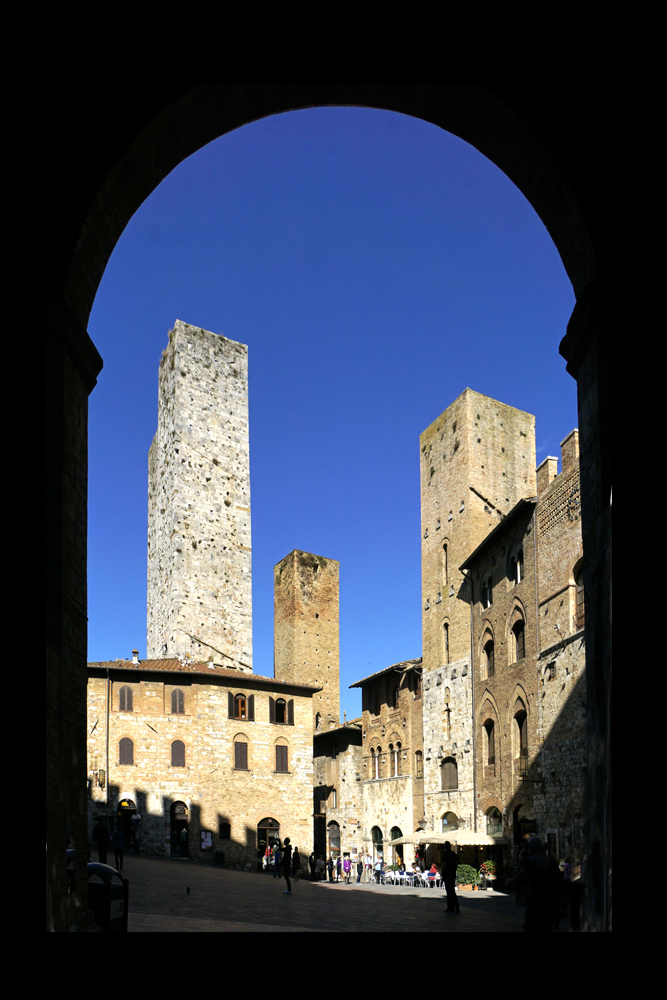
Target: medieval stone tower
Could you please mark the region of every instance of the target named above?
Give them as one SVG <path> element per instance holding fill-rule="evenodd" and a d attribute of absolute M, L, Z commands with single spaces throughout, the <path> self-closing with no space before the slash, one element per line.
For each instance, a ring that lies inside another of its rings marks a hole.
<path fill-rule="evenodd" d="M 520 499 L 536 496 L 535 417 L 467 388 L 420 436 L 421 468 L 423 660 L 425 672 L 468 655 L 470 647 L 470 619 L 469 598 L 459 566 Z"/>
<path fill-rule="evenodd" d="M 323 688 L 313 696 L 313 731 L 322 731 L 339 725 L 339 562 L 295 549 L 274 567 L 274 677 L 282 681 L 311 685 Z"/>
<path fill-rule="evenodd" d="M 184 655 L 199 661 L 211 658 L 218 664 L 252 673 L 251 550 L 248 403 L 248 357 L 247 346 L 177 320 L 161 359 L 159 377 L 158 428 L 149 452 L 147 639 L 147 658 L 161 659 Z"/>

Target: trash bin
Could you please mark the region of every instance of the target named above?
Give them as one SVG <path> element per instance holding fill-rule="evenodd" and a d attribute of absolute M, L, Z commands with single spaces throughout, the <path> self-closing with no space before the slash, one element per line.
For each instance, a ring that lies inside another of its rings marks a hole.
<path fill-rule="evenodd" d="M 225 863 L 225 852 L 216 848 L 214 856 L 214 866 L 224 867 Z"/>
<path fill-rule="evenodd" d="M 110 866 L 98 863 L 89 863 L 87 867 L 88 902 L 89 909 L 93 910 L 96 924 L 105 932 L 128 932 L 128 914 L 129 882 L 117 871 Z"/>

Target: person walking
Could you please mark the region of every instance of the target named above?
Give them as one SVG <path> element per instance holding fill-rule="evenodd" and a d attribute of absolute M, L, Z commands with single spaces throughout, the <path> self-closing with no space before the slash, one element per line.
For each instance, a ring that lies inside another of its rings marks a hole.
<path fill-rule="evenodd" d="M 459 901 L 455 891 L 456 873 L 458 859 L 456 854 L 452 851 L 450 842 L 448 840 L 444 846 L 442 872 L 447 898 L 447 907 L 444 912 L 460 914 Z"/>
<path fill-rule="evenodd" d="M 350 883 L 351 867 L 351 862 L 349 856 L 346 856 L 343 861 L 343 869 L 345 881 L 346 885 Z"/>
<path fill-rule="evenodd" d="M 332 883 L 334 882 L 333 876 L 334 866 L 333 856 L 330 857 L 327 863 L 327 868 L 329 876 L 329 882 Z"/>
<path fill-rule="evenodd" d="M 123 832 L 121 829 L 117 829 L 112 837 L 113 841 L 115 857 L 115 866 L 117 871 L 122 871 L 123 867 L 123 854 L 125 846 L 125 837 Z"/>
<path fill-rule="evenodd" d="M 290 876 L 292 861 L 292 849 L 290 841 L 290 838 L 285 838 L 281 858 L 282 871 L 288 888 L 285 890 L 285 894 L 292 894 Z"/>
<path fill-rule="evenodd" d="M 295 847 L 292 857 L 292 876 L 295 881 L 298 881 L 301 865 L 301 860 L 299 852 L 297 847 Z"/>
<path fill-rule="evenodd" d="M 357 884 L 361 884 L 362 877 L 364 870 L 364 864 L 362 858 L 358 857 L 356 866 L 357 872 Z"/>
<path fill-rule="evenodd" d="M 94 829 L 93 836 L 98 848 L 99 861 L 102 865 L 107 863 L 107 845 L 109 837 L 105 819 L 101 819 L 97 821 Z"/>

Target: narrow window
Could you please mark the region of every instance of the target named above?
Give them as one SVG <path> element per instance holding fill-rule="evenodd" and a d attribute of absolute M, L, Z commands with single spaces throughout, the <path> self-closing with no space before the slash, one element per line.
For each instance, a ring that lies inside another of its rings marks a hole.
<path fill-rule="evenodd" d="M 184 696 L 183 691 L 176 689 L 171 693 L 171 714 L 184 714 Z"/>
<path fill-rule="evenodd" d="M 443 626 L 444 654 L 444 663 L 448 665 L 450 661 L 449 648 L 449 623 L 445 622 Z"/>
<path fill-rule="evenodd" d="M 515 656 L 516 661 L 523 659 L 525 656 L 525 624 L 522 620 L 518 620 L 513 626 L 512 631 L 514 636 Z"/>
<path fill-rule="evenodd" d="M 119 707 L 120 711 L 124 711 L 133 712 L 133 694 L 132 689 L 128 686 L 123 686 L 120 690 Z"/>
<path fill-rule="evenodd" d="M 280 697 L 275 703 L 275 722 L 283 724 L 287 723 L 286 713 L 287 715 L 287 708 L 286 701 Z"/>
<path fill-rule="evenodd" d="M 486 678 L 489 679 L 494 677 L 494 643 L 492 639 L 489 639 L 484 646 L 484 658 Z"/>
<path fill-rule="evenodd" d="M 238 740 L 234 742 L 235 758 L 235 769 L 246 770 L 248 769 L 248 747 L 247 742 Z"/>
<path fill-rule="evenodd" d="M 416 778 L 423 778 L 423 755 L 421 751 L 417 751 L 415 756 Z"/>
<path fill-rule="evenodd" d="M 276 745 L 276 772 L 288 773 L 288 747 L 283 745 Z"/>
<path fill-rule="evenodd" d="M 183 742 L 179 740 L 175 740 L 171 745 L 171 763 L 172 767 L 185 767 L 185 746 Z"/>
<path fill-rule="evenodd" d="M 236 694 L 234 701 L 234 718 L 245 720 L 247 717 L 247 708 L 246 697 L 241 694 Z"/>
<path fill-rule="evenodd" d="M 119 765 L 133 765 L 133 741 L 127 737 L 120 740 L 119 747 Z"/>
<path fill-rule="evenodd" d="M 487 764 L 490 765 L 495 764 L 495 749 L 494 728 L 494 724 L 492 720 L 487 720 L 484 724 L 484 728 L 486 733 L 487 753 Z"/>
<path fill-rule="evenodd" d="M 441 769 L 441 790 L 452 790 L 458 788 L 458 777 L 456 761 L 451 757 L 447 757 L 443 762 Z"/>
<path fill-rule="evenodd" d="M 575 624 L 578 629 L 583 628 L 585 623 L 585 613 L 584 590 L 583 574 L 580 570 L 575 580 L 576 590 L 576 611 Z"/>

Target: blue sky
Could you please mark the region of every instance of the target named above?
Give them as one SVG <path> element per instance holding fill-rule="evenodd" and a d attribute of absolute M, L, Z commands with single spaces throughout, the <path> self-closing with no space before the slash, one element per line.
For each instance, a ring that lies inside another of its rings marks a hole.
<path fill-rule="evenodd" d="M 426 122 L 385 111 L 356 108 L 318 108 L 269 117 L 220 138 L 178 166 L 133 216 L 111 257 L 93 307 L 88 329 L 105 363 L 90 401 L 89 585 L 89 660 L 113 659 L 146 652 L 147 453 L 157 424 L 157 378 L 160 356 L 176 318 L 249 345 L 249 405 L 252 514 L 254 670 L 273 675 L 273 566 L 295 547 L 340 560 L 341 715 L 360 715 L 360 694 L 347 685 L 394 662 L 421 655 L 419 465 L 419 434 L 467 387 L 536 415 L 537 459 L 560 454 L 559 443 L 577 423 L 576 386 L 557 351 L 575 299 L 554 244 L 533 209 L 505 175 L 468 144 Z"/>

